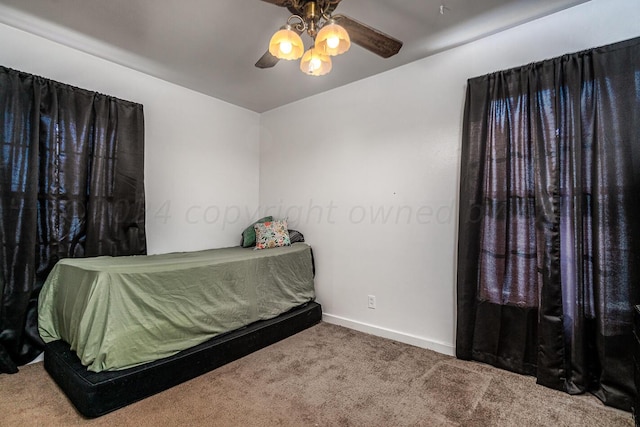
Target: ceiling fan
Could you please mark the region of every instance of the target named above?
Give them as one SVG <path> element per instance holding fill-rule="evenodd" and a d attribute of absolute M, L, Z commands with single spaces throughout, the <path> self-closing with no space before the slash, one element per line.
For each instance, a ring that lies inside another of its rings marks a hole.
<path fill-rule="evenodd" d="M 384 58 L 388 58 L 398 53 L 403 43 L 395 38 L 354 19 L 341 14 L 333 15 L 334 11 L 342 0 L 261 0 L 281 7 L 285 7 L 292 13 L 285 26 L 275 33 L 270 42 L 268 51 L 256 62 L 255 66 L 259 68 L 270 68 L 276 65 L 280 59 L 292 60 L 301 58 L 300 67 L 303 72 L 310 75 L 323 75 L 329 72 L 332 66 L 330 57 L 346 52 L 352 42 Z M 304 48 L 300 35 L 304 33 L 308 34 L 314 41 L 314 45 L 303 54 Z"/>

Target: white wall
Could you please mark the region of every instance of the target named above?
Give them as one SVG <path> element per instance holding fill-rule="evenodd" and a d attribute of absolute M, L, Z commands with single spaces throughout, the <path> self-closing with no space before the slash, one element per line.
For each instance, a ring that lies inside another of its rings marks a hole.
<path fill-rule="evenodd" d="M 257 209 L 259 182 L 259 115 L 255 113 L 95 57 L 5 25 L 0 24 L 0 65 L 38 75 L 65 83 L 143 104 L 145 112 L 145 179 L 147 218 L 147 237 L 149 254 L 238 245 L 241 232 L 249 218 L 240 217 Z"/>
<path fill-rule="evenodd" d="M 263 114 L 261 119 L 260 204 L 262 209 L 280 216 L 288 216 L 292 226 L 299 229 L 313 246 L 317 266 L 316 289 L 326 320 L 447 353 L 453 353 L 455 332 L 455 268 L 461 125 L 466 83 L 468 78 L 638 36 L 640 32 L 640 2 L 636 0 L 594 0 L 587 3 L 397 69 Z M 376 295 L 376 310 L 367 309 L 367 295 Z M 377 212 L 387 213 L 385 217 L 375 216 Z"/>

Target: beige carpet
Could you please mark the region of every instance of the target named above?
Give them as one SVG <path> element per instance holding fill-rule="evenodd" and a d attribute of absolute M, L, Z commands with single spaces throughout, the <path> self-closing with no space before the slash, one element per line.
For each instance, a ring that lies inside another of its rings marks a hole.
<path fill-rule="evenodd" d="M 41 363 L 24 367 L 15 375 L 0 375 L 0 426 L 69 426 L 78 425 L 183 426 L 588 426 L 633 426 L 631 414 L 603 406 L 598 400 L 590 396 L 572 396 L 536 385 L 533 378 L 514 374 L 477 363 L 460 361 L 448 356 L 328 324 L 322 323 L 292 337 L 181 385 L 96 419 L 88 420 L 80 416 L 44 370 Z"/>

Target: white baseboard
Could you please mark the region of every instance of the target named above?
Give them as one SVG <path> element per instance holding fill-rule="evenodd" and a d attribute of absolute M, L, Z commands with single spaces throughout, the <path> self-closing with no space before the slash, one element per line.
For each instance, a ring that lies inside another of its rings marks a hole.
<path fill-rule="evenodd" d="M 346 327 L 351 329 L 408 344 L 427 349 L 451 356 L 455 356 L 455 347 L 449 344 L 427 339 L 426 338 L 364 323 L 325 313 L 323 313 L 323 321 L 333 324 Z"/>
<path fill-rule="evenodd" d="M 27 365 L 30 364 L 42 362 L 44 361 L 44 352 L 42 352 L 34 359 L 31 362 L 27 363 Z"/>

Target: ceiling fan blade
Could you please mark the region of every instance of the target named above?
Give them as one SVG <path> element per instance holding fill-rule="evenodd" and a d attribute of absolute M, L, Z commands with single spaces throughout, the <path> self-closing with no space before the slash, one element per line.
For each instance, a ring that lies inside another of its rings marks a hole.
<path fill-rule="evenodd" d="M 307 2 L 303 1 L 287 0 L 262 0 L 262 1 L 282 7 L 286 7 L 292 14 L 301 15 L 304 13 L 304 7 Z M 323 8 L 324 13 L 329 15 L 333 12 L 340 2 L 342 0 L 316 0 L 320 8 Z"/>
<path fill-rule="evenodd" d="M 262 0 L 262 1 L 273 4 L 279 6 L 284 7 L 288 7 L 292 5 L 292 1 L 290 0 Z"/>
<path fill-rule="evenodd" d="M 268 50 L 267 50 L 263 56 L 255 63 L 255 67 L 263 69 L 268 68 L 274 67 L 279 61 L 279 59 L 271 54 Z"/>
<path fill-rule="evenodd" d="M 388 58 L 398 53 L 402 46 L 403 42 L 369 26 L 346 16 L 338 14 L 331 16 L 336 22 L 347 30 L 351 41 L 372 52 L 384 58 Z"/>

